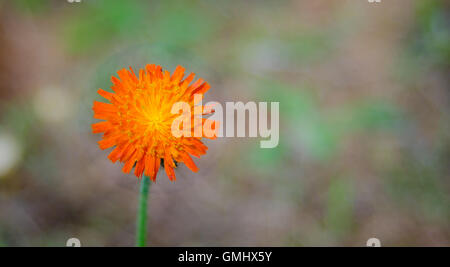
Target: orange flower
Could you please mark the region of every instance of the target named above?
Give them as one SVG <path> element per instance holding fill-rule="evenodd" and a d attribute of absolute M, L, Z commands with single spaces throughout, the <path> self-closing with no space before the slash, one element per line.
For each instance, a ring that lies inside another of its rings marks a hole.
<path fill-rule="evenodd" d="M 198 157 L 206 153 L 207 147 L 200 141 L 201 137 L 175 137 L 170 130 L 174 120 L 180 114 L 171 114 L 172 106 L 177 102 L 188 102 L 193 115 L 194 107 L 201 107 L 201 114 L 207 114 L 204 106 L 198 105 L 198 99 L 194 104 L 194 94 L 202 96 L 211 87 L 201 79 L 191 84 L 196 74 L 191 73 L 183 80 L 184 68 L 179 65 L 171 76 L 167 70 L 163 71 L 161 66 L 147 65 L 145 69 L 140 69 L 138 78 L 131 68 L 118 71 L 119 78 L 112 77 L 113 86 L 111 88 L 115 93 L 99 89 L 98 93 L 111 103 L 93 102 L 94 118 L 106 120 L 92 125 L 93 133 L 104 133 L 101 141 L 98 142 L 101 149 L 115 147 L 108 157 L 113 163 L 117 161 L 124 162 L 123 172 L 128 173 L 135 167 L 134 174 L 139 178 L 144 173 L 154 182 L 160 165 L 164 166 L 166 172 L 171 182 L 176 179 L 174 169 L 178 162 L 184 162 L 188 168 L 195 172 L 199 170 L 191 158 L 191 155 Z M 206 119 L 200 119 L 201 125 L 189 127 L 192 132 L 205 123 Z"/>

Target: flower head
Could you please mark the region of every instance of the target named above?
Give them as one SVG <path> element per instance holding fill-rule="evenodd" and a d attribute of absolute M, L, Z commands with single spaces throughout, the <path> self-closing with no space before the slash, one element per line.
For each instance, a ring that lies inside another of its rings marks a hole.
<path fill-rule="evenodd" d="M 147 65 L 145 69 L 140 69 L 138 78 L 131 68 L 118 71 L 118 78 L 112 77 L 113 86 L 110 88 L 115 92 L 113 93 L 100 89 L 97 92 L 111 103 L 93 102 L 94 118 L 104 120 L 92 125 L 93 133 L 103 133 L 102 140 L 98 142 L 101 149 L 114 148 L 108 157 L 113 163 L 119 161 L 124 163 L 123 172 L 128 173 L 135 167 L 134 173 L 138 178 L 144 174 L 154 181 L 161 164 L 172 182 L 176 179 L 174 170 L 177 162 L 182 162 L 194 172 L 199 170 L 193 161 L 191 155 L 198 157 L 206 153 L 207 147 L 200 141 L 201 137 L 189 137 L 194 135 L 184 135 L 176 138 L 171 131 L 173 121 L 180 115 L 172 113 L 172 108 L 175 103 L 180 102 L 188 103 L 191 110 L 200 107 L 202 114 L 206 114 L 205 107 L 200 105 L 194 95 L 203 97 L 204 93 L 210 88 L 209 84 L 200 79 L 191 84 L 194 79 L 195 74 L 191 73 L 183 81 L 184 67 L 178 66 L 172 75 L 167 70 L 163 71 L 161 66 Z M 190 131 L 194 132 L 196 127 L 203 126 L 205 119 L 200 119 L 201 125 L 189 127 Z"/>

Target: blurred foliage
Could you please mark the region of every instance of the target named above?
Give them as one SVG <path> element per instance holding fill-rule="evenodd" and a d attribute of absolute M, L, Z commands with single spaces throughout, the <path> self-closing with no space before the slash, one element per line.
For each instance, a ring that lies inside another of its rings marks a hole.
<path fill-rule="evenodd" d="M 416 12 L 418 27 L 413 45 L 413 53 L 417 53 L 420 57 L 425 55 L 434 63 L 448 66 L 450 63 L 450 9 L 444 6 L 449 4 L 442 0 L 421 0 L 417 2 Z"/>
<path fill-rule="evenodd" d="M 200 13 L 199 9 L 185 1 L 143 1 L 100 0 L 96 1 L 87 1 L 68 19 L 63 27 L 64 34 L 63 39 L 67 44 L 70 52 L 78 54 L 85 53 L 93 49 L 98 50 L 103 49 L 107 46 L 114 47 L 114 43 L 126 42 L 130 39 L 135 43 L 144 42 L 149 45 L 162 43 L 169 46 L 187 47 L 196 44 L 201 40 L 205 40 L 213 31 L 215 23 L 209 12 Z"/>
<path fill-rule="evenodd" d="M 204 10 L 198 6 L 193 5 L 186 1 L 177 1 L 173 2 L 167 1 L 163 1 L 160 5 L 153 9 L 154 22 L 150 27 L 148 34 L 151 41 L 166 43 L 170 45 L 174 45 L 187 46 L 201 43 L 201 40 L 208 40 L 213 32 L 216 22 L 212 16 L 214 13 Z"/>
<path fill-rule="evenodd" d="M 80 54 L 94 48 L 100 49 L 106 46 L 110 46 L 115 42 L 123 38 L 136 36 L 138 34 L 137 29 L 142 27 L 143 19 L 146 14 L 140 5 L 141 2 L 133 1 L 109 0 L 107 1 L 86 1 L 78 11 L 71 17 L 67 20 L 64 26 L 64 39 L 69 49 L 73 53 Z"/>
<path fill-rule="evenodd" d="M 413 30 L 409 33 L 408 40 L 408 44 L 403 55 L 399 57 L 400 67 L 393 70 L 405 82 L 412 82 L 411 76 L 418 75 L 427 75 L 427 70 L 434 67 L 436 69 L 449 67 L 450 63 L 450 9 L 445 0 L 417 0 L 415 3 L 415 17 Z"/>
<path fill-rule="evenodd" d="M 345 179 L 341 179 L 337 178 L 333 180 L 329 186 L 327 196 L 327 201 L 326 205 L 327 209 L 325 217 L 325 225 L 328 231 L 336 237 L 341 238 L 348 234 L 353 227 L 353 222 L 354 200 L 354 186 L 351 180 Z"/>
<path fill-rule="evenodd" d="M 21 142 L 26 144 L 32 140 L 34 135 L 36 134 L 34 124 L 36 118 L 33 115 L 33 111 L 31 106 L 25 103 L 8 103 L 5 102 L 1 103 L 2 109 L 2 115 L 0 118 L 0 125 L 6 128 L 10 131 L 13 132 L 16 137 L 20 139 Z"/>
<path fill-rule="evenodd" d="M 265 149 L 263 150 L 259 149 L 255 149 L 253 145 L 247 156 L 249 160 L 249 164 L 259 172 L 263 173 L 266 175 L 272 175 L 280 172 L 279 168 L 284 165 L 283 159 L 288 156 L 288 149 L 286 148 L 284 143 L 280 143 L 278 146 L 273 149 Z"/>
<path fill-rule="evenodd" d="M 386 182 L 387 190 L 395 200 L 398 203 L 407 209 L 411 209 L 418 216 L 432 220 L 436 220 L 446 224 L 450 219 L 450 198 L 448 192 L 448 181 L 441 179 L 446 175 L 440 167 L 442 166 L 440 162 L 427 162 L 426 164 L 415 159 L 411 159 L 408 161 L 402 162 L 401 165 L 391 170 L 389 174 L 389 178 Z"/>
<path fill-rule="evenodd" d="M 48 11 L 50 7 L 51 0 L 15 0 L 13 1 L 9 1 L 11 2 L 20 10 L 24 12 L 30 12 L 36 14 L 41 14 Z M 6 2 L 8 0 L 1 0 Z"/>
<path fill-rule="evenodd" d="M 342 139 L 354 133 L 365 131 L 384 130 L 391 131 L 401 126 L 402 116 L 394 104 L 384 101 L 375 100 L 361 101 L 354 105 L 350 105 L 331 110 L 322 108 L 318 102 L 317 98 L 313 95 L 314 89 L 308 86 L 303 86 L 298 89 L 286 84 L 272 81 L 265 81 L 257 86 L 264 89 L 262 99 L 280 102 L 280 109 L 281 117 L 285 119 L 282 123 L 288 124 L 293 132 L 299 136 L 299 140 L 305 145 L 311 155 L 319 160 L 329 159 L 336 152 Z M 281 138 L 281 140 L 285 140 L 289 138 Z"/>
<path fill-rule="evenodd" d="M 304 30 L 299 32 L 292 36 L 290 36 L 284 41 L 288 44 L 289 54 L 289 59 L 298 62 L 303 65 L 311 63 L 311 62 L 323 59 L 325 56 L 329 55 L 332 48 L 334 44 L 334 40 L 329 32 L 316 30 Z"/>

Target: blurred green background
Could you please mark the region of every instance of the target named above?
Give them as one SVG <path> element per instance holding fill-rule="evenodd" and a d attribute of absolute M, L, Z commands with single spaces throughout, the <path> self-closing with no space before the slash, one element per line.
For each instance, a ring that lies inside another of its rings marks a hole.
<path fill-rule="evenodd" d="M 110 77 L 123 67 L 141 68 L 147 63 L 157 63 L 172 71 L 178 63 L 208 81 L 213 88 L 206 95 L 207 101 L 280 101 L 280 145 L 274 149 L 259 149 L 259 138 L 222 138 L 207 142 L 208 155 L 196 160 L 200 173 L 192 173 L 184 165 L 176 169 L 178 181 L 170 183 L 162 171 L 150 192 L 149 246 L 364 246 L 370 237 L 379 238 L 384 246 L 450 246 L 450 3 L 443 0 L 383 0 L 379 3 L 357 0 L 272 1 L 264 0 L 131 1 L 113 0 L 83 0 L 79 3 L 51 0 L 0 0 L 0 246 L 63 246 L 69 237 L 78 237 L 83 246 L 132 246 L 134 242 L 138 181 L 134 176 L 122 174 L 120 164 L 111 164 L 96 143 L 101 136 L 91 134 L 93 100 L 99 100 L 96 89 L 111 87 Z"/>

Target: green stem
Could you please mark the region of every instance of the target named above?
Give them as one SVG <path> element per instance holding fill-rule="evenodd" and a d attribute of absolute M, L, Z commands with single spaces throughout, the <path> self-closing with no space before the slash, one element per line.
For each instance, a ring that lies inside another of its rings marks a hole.
<path fill-rule="evenodd" d="M 136 245 L 139 247 L 145 247 L 146 245 L 147 223 L 147 202 L 150 183 L 151 183 L 149 178 L 145 176 L 142 177 L 140 191 L 139 205 L 137 219 Z"/>

